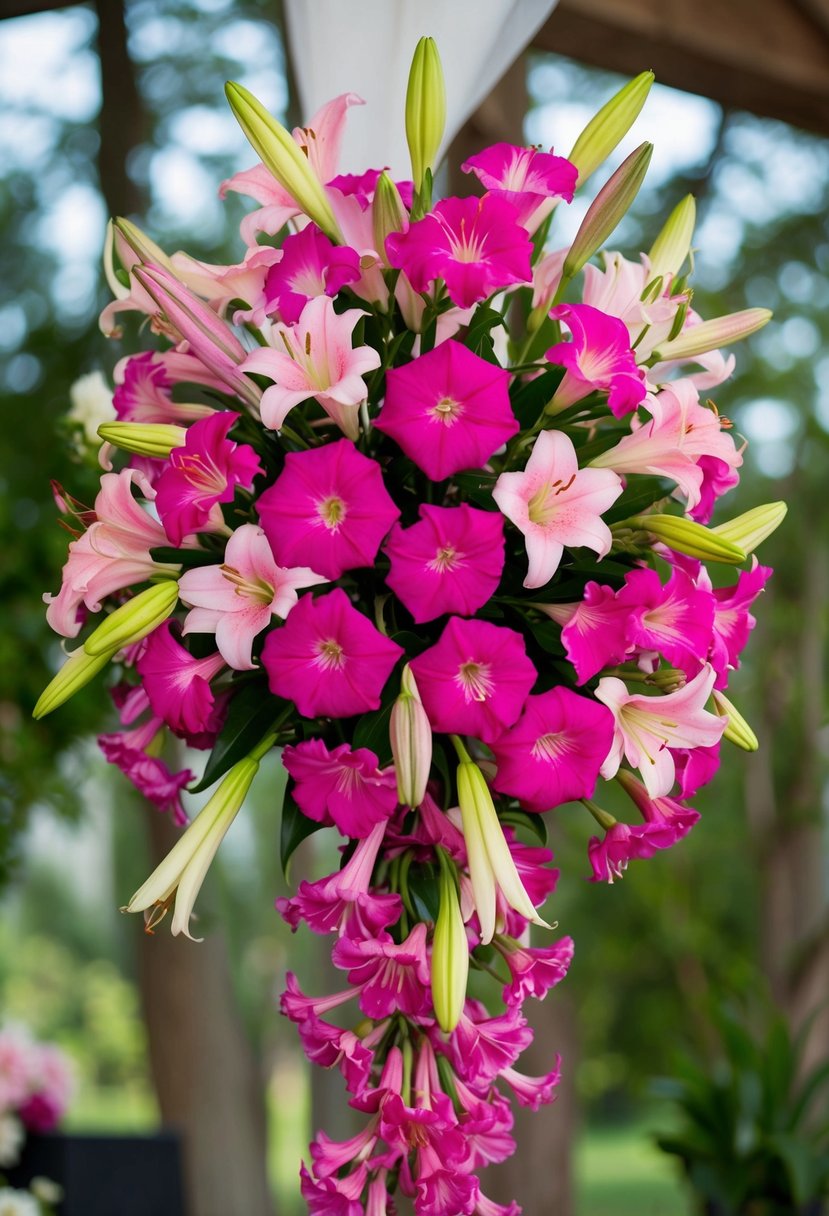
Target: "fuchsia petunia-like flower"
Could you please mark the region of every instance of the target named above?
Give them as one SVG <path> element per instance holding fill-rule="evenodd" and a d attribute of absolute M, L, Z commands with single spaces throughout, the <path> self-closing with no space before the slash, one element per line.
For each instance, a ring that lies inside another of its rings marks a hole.
<path fill-rule="evenodd" d="M 249 445 L 236 443 L 228 439 L 228 433 L 238 420 L 239 415 L 232 411 L 218 411 L 196 422 L 187 431 L 184 446 L 171 451 L 168 463 L 155 484 L 156 495 L 155 504 L 167 535 L 174 545 L 180 545 L 185 536 L 198 531 L 223 529 L 224 523 L 218 504 L 232 502 L 237 486 L 250 491 L 255 476 L 264 472 L 255 452 Z"/>
<path fill-rule="evenodd" d="M 312 223 L 298 234 L 287 236 L 282 245 L 282 258 L 269 269 L 265 280 L 266 314 L 277 310 L 281 320 L 287 324 L 296 323 L 309 299 L 324 295 L 334 297 L 342 287 L 359 279 L 361 272 L 358 252 L 347 246 L 336 246 Z"/>
<path fill-rule="evenodd" d="M 466 160 L 461 167 L 464 172 L 473 172 L 492 197 L 501 198 L 516 209 L 516 221 L 532 235 L 553 208 L 556 198 L 572 202 L 579 172 L 575 165 L 567 159 L 533 147 L 523 147 L 503 142 L 489 146 Z"/>
<path fill-rule="evenodd" d="M 530 262 L 532 244 L 526 230 L 518 224 L 516 209 L 502 199 L 487 195 L 482 198 L 447 198 L 438 203 L 430 214 L 410 226 L 407 232 L 390 234 L 385 243 L 390 265 L 404 271 L 416 291 L 423 292 L 437 279 L 442 279 L 453 302 L 462 308 L 467 308 L 498 290 L 519 283 L 530 282 L 532 277 Z"/>
<path fill-rule="evenodd" d="M 287 566 L 301 559 L 330 579 L 337 579 L 347 570 L 372 565 L 382 541 L 400 513 L 385 488 L 380 464 L 357 451 L 350 439 L 342 439 L 308 451 L 287 453 L 284 468 L 274 484 L 261 494 L 255 506 L 276 559 Z"/>
<path fill-rule="evenodd" d="M 700 664 L 708 654 L 712 638 L 715 602 L 711 594 L 697 587 L 688 575 L 676 567 L 664 586 L 656 571 L 643 569 L 629 572 L 625 577 L 625 585 L 616 595 L 616 603 L 627 610 L 625 636 L 633 648 L 658 651 L 667 661 L 693 675 L 698 672 Z"/>
<path fill-rule="evenodd" d="M 576 670 L 578 683 L 583 684 L 605 666 L 625 661 L 631 646 L 625 633 L 629 612 L 627 606 L 619 604 L 614 589 L 590 580 L 585 586 L 583 598 L 573 609 L 563 626 L 561 636 L 568 659 Z M 551 613 L 557 619 L 556 610 L 564 606 L 553 606 Z"/>
<path fill-rule="evenodd" d="M 523 638 L 514 630 L 479 620 L 450 617 L 437 643 L 412 660 L 410 664 L 432 727 L 438 731 L 473 736 L 489 742 L 517 720 L 536 678 L 535 668 L 527 656 Z"/>
<path fill-rule="evenodd" d="M 609 552 L 613 536 L 600 516 L 610 508 L 622 492 L 623 486 L 618 476 L 609 470 L 579 469 L 577 456 L 572 441 L 563 431 L 542 431 L 535 442 L 524 472 L 507 472 L 500 475 L 492 492 L 499 509 L 525 535 L 529 567 L 523 586 L 530 588 L 541 587 L 552 578 L 559 566 L 564 548 L 586 546 L 602 557 Z"/>
<path fill-rule="evenodd" d="M 262 656 L 273 694 L 294 701 L 300 714 L 310 718 L 320 715 L 339 718 L 378 709 L 383 687 L 403 649 L 379 632 L 369 620 L 352 606 L 346 594 L 340 588 L 316 598 L 304 595 L 284 626 L 268 634 Z"/>
<path fill-rule="evenodd" d="M 475 509 L 465 504 L 452 508 L 424 505 L 419 508 L 420 522 L 405 530 L 395 526 L 384 547 L 391 560 L 391 569 L 386 578 L 387 583 L 419 624 L 447 613 L 463 616 L 471 616 L 488 601 L 497 589 L 504 563 L 503 519 L 499 514 Z"/>
<path fill-rule="evenodd" d="M 439 481 L 464 469 L 481 468 L 497 449 L 518 431 L 519 425 L 512 412 L 508 392 L 509 372 L 481 358 L 460 343 L 449 339 L 426 354 L 401 367 L 390 369 L 387 375 L 386 401 L 375 425 L 377 429 L 391 436 L 403 450 L 432 480 Z"/>
<path fill-rule="evenodd" d="M 608 391 L 608 407 L 617 418 L 634 410 L 646 395 L 643 370 L 637 367 L 628 330 L 620 320 L 586 304 L 561 304 L 552 309 L 549 316 L 564 322 L 571 331 L 571 341 L 558 343 L 546 352 L 547 361 L 566 367 L 565 375 L 553 398 L 553 406 L 559 411 L 579 401 L 595 390 Z"/>
<path fill-rule="evenodd" d="M 274 560 L 264 531 L 252 523 L 239 527 L 228 540 L 223 565 L 197 567 L 185 572 L 180 579 L 179 588 L 182 601 L 192 607 L 185 620 L 184 633 L 215 633 L 218 650 L 229 665 L 237 670 L 251 670 L 256 666 L 251 655 L 254 638 L 270 624 L 274 616 L 285 618 L 297 602 L 297 590 L 325 583 L 326 579 L 308 567 L 281 568 Z"/>
<path fill-rule="evenodd" d="M 603 763 L 613 742 L 614 725 L 612 715 L 603 705 L 560 686 L 540 695 L 529 697 L 519 720 L 491 743 L 498 769 L 493 785 L 495 789 L 519 799 L 523 806 L 532 811 L 545 811 L 566 802 L 592 796 Z"/>
<path fill-rule="evenodd" d="M 283 765 L 294 780 L 294 797 L 301 810 L 310 818 L 318 822 L 334 823 L 344 836 L 359 839 L 368 836 L 377 824 L 387 821 L 397 805 L 396 782 L 393 769 L 379 770 L 377 755 L 365 748 L 351 750 L 346 743 L 330 751 L 321 740 L 309 740 L 283 749 Z"/>

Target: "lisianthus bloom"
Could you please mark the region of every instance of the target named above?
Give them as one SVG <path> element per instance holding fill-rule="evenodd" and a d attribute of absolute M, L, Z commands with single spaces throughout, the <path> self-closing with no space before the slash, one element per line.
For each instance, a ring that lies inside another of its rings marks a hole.
<path fill-rule="evenodd" d="M 254 638 L 270 624 L 273 616 L 286 617 L 297 602 L 297 590 L 318 585 L 328 581 L 308 567 L 282 568 L 275 562 L 264 531 L 256 525 L 244 524 L 233 533 L 226 546 L 224 562 L 220 565 L 196 567 L 185 572 L 179 583 L 180 598 L 192 608 L 185 620 L 184 633 L 215 633 L 217 648 L 227 664 L 237 670 L 252 670 L 256 665 L 251 657 Z"/>
<path fill-rule="evenodd" d="M 499 769 L 493 783 L 495 789 L 518 799 L 524 807 L 532 811 L 542 812 L 569 801 L 592 796 L 601 768 L 613 741 L 614 723 L 609 710 L 590 699 L 559 686 L 539 695 L 528 697 L 519 720 L 490 743 Z"/>
<path fill-rule="evenodd" d="M 167 621 L 147 637 L 143 652 L 135 664 L 154 713 L 160 716 L 175 733 L 181 735 L 196 735 L 208 729 L 214 709 L 215 697 L 209 681 L 225 666 L 225 658 L 218 652 L 198 660 L 176 640 L 171 623 Z"/>
<path fill-rule="evenodd" d="M 670 748 L 709 747 L 718 742 L 727 724 L 725 719 L 704 710 L 717 676 L 711 664 L 705 664 L 699 673 L 681 689 L 666 695 L 654 696 L 630 694 L 623 681 L 614 677 L 605 677 L 599 681 L 595 696 L 613 712 L 616 722 L 613 745 L 601 769 L 601 775 L 608 779 L 618 771 L 623 756 L 633 768 L 639 768 L 649 795 L 654 798 L 669 794 L 675 780 L 675 763 Z"/>
<path fill-rule="evenodd" d="M 621 321 L 585 304 L 561 304 L 552 309 L 549 316 L 564 322 L 571 332 L 571 341 L 556 344 L 546 352 L 547 361 L 566 367 L 565 375 L 553 398 L 552 407 L 561 410 L 577 402 L 595 390 L 608 391 L 608 405 L 614 416 L 619 417 L 634 410 L 646 395 L 643 371 L 637 367 L 628 331 Z"/>
<path fill-rule="evenodd" d="M 395 526 L 384 547 L 391 560 L 391 569 L 386 578 L 387 583 L 419 624 L 447 613 L 470 617 L 491 598 L 499 584 L 504 562 L 503 520 L 500 514 L 479 510 L 464 504 L 453 508 L 420 505 L 420 522 L 405 530 Z"/>
<path fill-rule="evenodd" d="M 223 528 L 223 519 L 217 504 L 232 502 L 237 486 L 250 491 L 255 476 L 263 471 L 255 452 L 249 445 L 235 443 L 226 437 L 239 418 L 234 411 L 217 411 L 210 416 L 196 422 L 188 429 L 184 446 L 171 451 L 168 464 L 155 483 L 156 497 L 155 504 L 167 535 L 174 545 L 180 545 L 185 535 L 203 530 L 212 530 L 216 524 Z"/>
<path fill-rule="evenodd" d="M 412 660 L 411 664 L 429 719 L 435 731 L 470 735 L 489 742 L 517 720 L 536 678 L 535 668 L 527 656 L 523 638 L 514 630 L 475 619 L 468 620 L 452 616 L 448 621 L 437 643 Z"/>
<path fill-rule="evenodd" d="M 379 708 L 381 691 L 403 649 L 381 634 L 365 616 L 354 608 L 345 592 L 339 589 L 318 597 L 304 596 L 283 626 L 267 635 L 262 657 L 272 694 L 294 701 L 300 714 L 311 719 L 316 716 L 347 717 Z"/>
<path fill-rule="evenodd" d="M 281 320 L 288 324 L 296 323 L 309 299 L 323 295 L 335 297 L 342 287 L 360 278 L 359 254 L 348 246 L 336 246 L 312 223 L 298 234 L 287 236 L 282 245 L 282 258 L 269 269 L 265 282 L 266 312 L 277 311 Z"/>
<path fill-rule="evenodd" d="M 449 296 L 460 308 L 467 308 L 501 288 L 532 280 L 530 261 L 532 246 L 528 233 L 517 222 L 515 208 L 504 200 L 488 195 L 481 198 L 447 198 L 438 203 L 430 214 L 411 225 L 406 233 L 392 233 L 385 243 L 390 266 L 404 270 L 415 291 L 424 292 L 435 279 L 443 279 Z"/>
<path fill-rule="evenodd" d="M 384 1018 L 397 1011 L 412 1015 L 427 1013 L 428 1005 L 429 969 L 426 951 L 427 925 L 421 921 L 416 924 L 406 939 L 397 945 L 387 932 L 372 938 L 353 939 L 346 936 L 339 938 L 332 952 L 332 960 L 337 967 L 348 971 L 348 983 L 360 987 L 359 1004 L 364 1013 L 371 1018 Z"/>
<path fill-rule="evenodd" d="M 294 326 L 275 325 L 268 335 L 272 346 L 257 349 L 248 355 L 243 365 L 244 371 L 268 376 L 275 383 L 263 392 L 260 407 L 263 424 L 270 429 L 280 430 L 290 409 L 312 397 L 349 438 L 355 439 L 359 436 L 358 407 L 368 396 L 363 374 L 380 367 L 380 354 L 373 348 L 366 345 L 355 348 L 351 345 L 353 331 L 364 312 L 358 309 L 350 309 L 338 314 L 331 299 L 325 295 L 309 300 Z"/>
<path fill-rule="evenodd" d="M 352 750 L 346 743 L 330 751 L 322 740 L 315 739 L 286 747 L 283 752 L 283 765 L 294 780 L 294 797 L 301 810 L 310 818 L 318 822 L 334 823 L 345 837 L 360 839 L 366 837 L 379 822 L 387 820 L 397 806 L 396 781 L 393 769 L 379 770 L 376 753 L 364 748 Z"/>
<path fill-rule="evenodd" d="M 216 411 L 209 405 L 179 403 L 172 400 L 172 389 L 175 382 L 162 355 L 153 351 L 146 351 L 123 360 L 116 370 L 116 385 L 113 397 L 113 408 L 118 419 L 122 421 L 169 424 L 186 423 L 212 415 Z"/>
<path fill-rule="evenodd" d="M 533 147 L 521 147 L 504 142 L 500 142 L 484 149 L 466 160 L 461 167 L 463 171 L 474 173 L 491 197 L 501 198 L 516 209 L 516 221 L 532 235 L 553 208 L 555 199 L 572 201 L 578 178 L 578 168 L 567 159 Z"/>
<path fill-rule="evenodd" d="M 408 364 L 388 370 L 385 402 L 375 426 L 395 440 L 403 450 L 432 480 L 439 481 L 463 469 L 481 468 L 497 449 L 520 429 L 512 411 L 508 394 L 509 372 L 481 358 L 460 343 L 449 339 Z"/>
<path fill-rule="evenodd" d="M 358 452 L 350 440 L 342 439 L 307 451 L 286 453 L 284 468 L 274 484 L 258 497 L 256 508 L 275 557 L 286 566 L 302 559 L 329 579 L 337 579 L 347 570 L 372 565 L 381 542 L 400 513 L 386 490 L 379 464 Z"/>
<path fill-rule="evenodd" d="M 81 604 L 92 612 L 101 611 L 103 599 L 115 592 L 142 582 L 156 574 L 177 573 L 178 568 L 154 562 L 149 550 L 168 544 L 164 528 L 142 508 L 133 496 L 132 487 L 137 482 L 145 499 L 153 500 L 155 493 L 144 478 L 129 468 L 117 473 L 105 473 L 101 479 L 101 488 L 94 505 L 94 520 L 84 533 L 69 545 L 69 555 L 62 572 L 62 586 L 57 596 L 46 594 L 43 600 L 48 604 L 47 619 L 52 629 L 66 637 L 76 637 L 82 624 L 78 614 Z"/>
<path fill-rule="evenodd" d="M 500 475 L 493 490 L 493 496 L 500 510 L 525 535 L 529 564 L 524 586 L 530 588 L 541 587 L 552 578 L 559 566 L 564 548 L 586 546 L 602 557 L 609 552 L 612 541 L 610 530 L 601 518 L 621 494 L 623 487 L 620 478 L 609 470 L 579 469 L 577 456 L 572 441 L 564 432 L 542 431 L 535 442 L 524 472 L 507 472 Z"/>

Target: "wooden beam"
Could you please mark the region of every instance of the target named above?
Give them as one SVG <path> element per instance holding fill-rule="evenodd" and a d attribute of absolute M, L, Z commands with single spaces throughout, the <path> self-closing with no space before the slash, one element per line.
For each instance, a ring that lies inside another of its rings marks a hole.
<path fill-rule="evenodd" d="M 78 6 L 80 0 L 0 0 L 0 19 L 27 16 L 38 13 Z"/>
<path fill-rule="evenodd" d="M 684 0 L 562 0 L 534 40 L 534 46 L 629 75 L 652 67 L 661 83 L 706 96 L 730 108 L 743 109 L 824 134 L 829 133 L 829 7 L 824 0 L 696 0 L 691 4 Z"/>

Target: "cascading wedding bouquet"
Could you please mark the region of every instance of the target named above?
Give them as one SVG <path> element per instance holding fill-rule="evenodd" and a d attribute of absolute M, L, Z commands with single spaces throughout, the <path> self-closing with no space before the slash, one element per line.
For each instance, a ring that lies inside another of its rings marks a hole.
<path fill-rule="evenodd" d="M 290 780 L 280 825 L 283 861 L 310 832 L 333 826 L 344 839 L 341 868 L 276 902 L 288 923 L 333 936 L 332 958 L 347 984 L 334 994 L 308 997 L 290 972 L 282 1003 L 313 1063 L 340 1069 L 365 1130 L 342 1144 L 318 1134 L 300 1181 L 310 1212 L 381 1216 L 399 1187 L 421 1216 L 514 1213 L 481 1194 L 477 1170 L 513 1152 L 511 1106 L 497 1082 L 534 1109 L 553 1098 L 559 1069 L 531 1078 L 513 1067 L 532 1036 L 521 1008 L 564 978 L 573 950 L 570 937 L 531 947 L 528 933 L 556 882 L 541 812 L 579 800 L 600 827 L 587 846 L 594 880 L 613 881 L 629 862 L 675 844 L 699 817 L 686 801 L 716 773 L 722 736 L 751 751 L 757 740 L 724 691 L 754 622 L 749 609 L 771 572 L 748 555 L 784 516 L 777 503 L 708 528 L 716 501 L 737 483 L 742 450 L 707 394 L 734 370 L 720 349 L 766 323 L 762 308 L 705 321 L 694 310 L 684 269 L 694 230 L 694 200 L 684 199 L 639 262 L 611 252 L 591 263 L 634 199 L 648 166 L 650 144 L 633 151 L 598 192 L 569 249 L 546 250 L 556 211 L 616 148 L 640 111 L 654 77 L 643 72 L 596 114 L 567 157 L 499 143 L 466 162 L 484 194 L 432 201 L 432 171 L 443 133 L 443 76 L 433 41 L 422 39 L 414 57 L 405 112 L 414 181 L 395 183 L 385 171 L 337 175 L 338 145 L 352 94 L 337 98 L 291 135 L 240 85 L 228 85 L 230 105 L 262 162 L 224 184 L 260 204 L 241 224 L 247 252 L 238 266 L 215 266 L 163 252 L 132 224 L 116 220 L 108 247 L 107 272 L 116 298 L 101 315 L 107 334 L 125 309 L 146 315 L 160 347 L 122 360 L 115 369 L 114 420 L 101 426 L 102 487 L 91 512 L 59 490 L 58 505 L 79 527 L 47 618 L 63 637 L 86 636 L 42 695 L 34 714 L 47 714 L 115 660 L 121 675 L 110 690 L 125 729 L 100 738 L 102 749 L 144 795 L 184 826 L 181 790 L 219 785 L 169 855 L 127 904 L 152 929 L 172 906 L 172 932 L 188 934 L 193 905 L 208 867 L 270 748 L 279 747 Z M 210 753 L 202 776 L 170 770 L 160 755 L 166 732 Z M 634 822 L 618 821 L 593 800 L 599 780 L 616 782 L 629 797 Z M 716 587 L 704 562 L 747 567 Z"/>

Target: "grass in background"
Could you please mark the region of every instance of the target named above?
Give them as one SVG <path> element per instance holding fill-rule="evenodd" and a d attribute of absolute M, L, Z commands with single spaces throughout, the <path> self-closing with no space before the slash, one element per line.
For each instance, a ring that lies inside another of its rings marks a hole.
<path fill-rule="evenodd" d="M 690 1216 L 690 1206 L 686 1192 L 669 1160 L 653 1145 L 650 1126 L 638 1124 L 630 1126 L 592 1129 L 581 1138 L 577 1148 L 576 1163 L 577 1216 Z"/>

